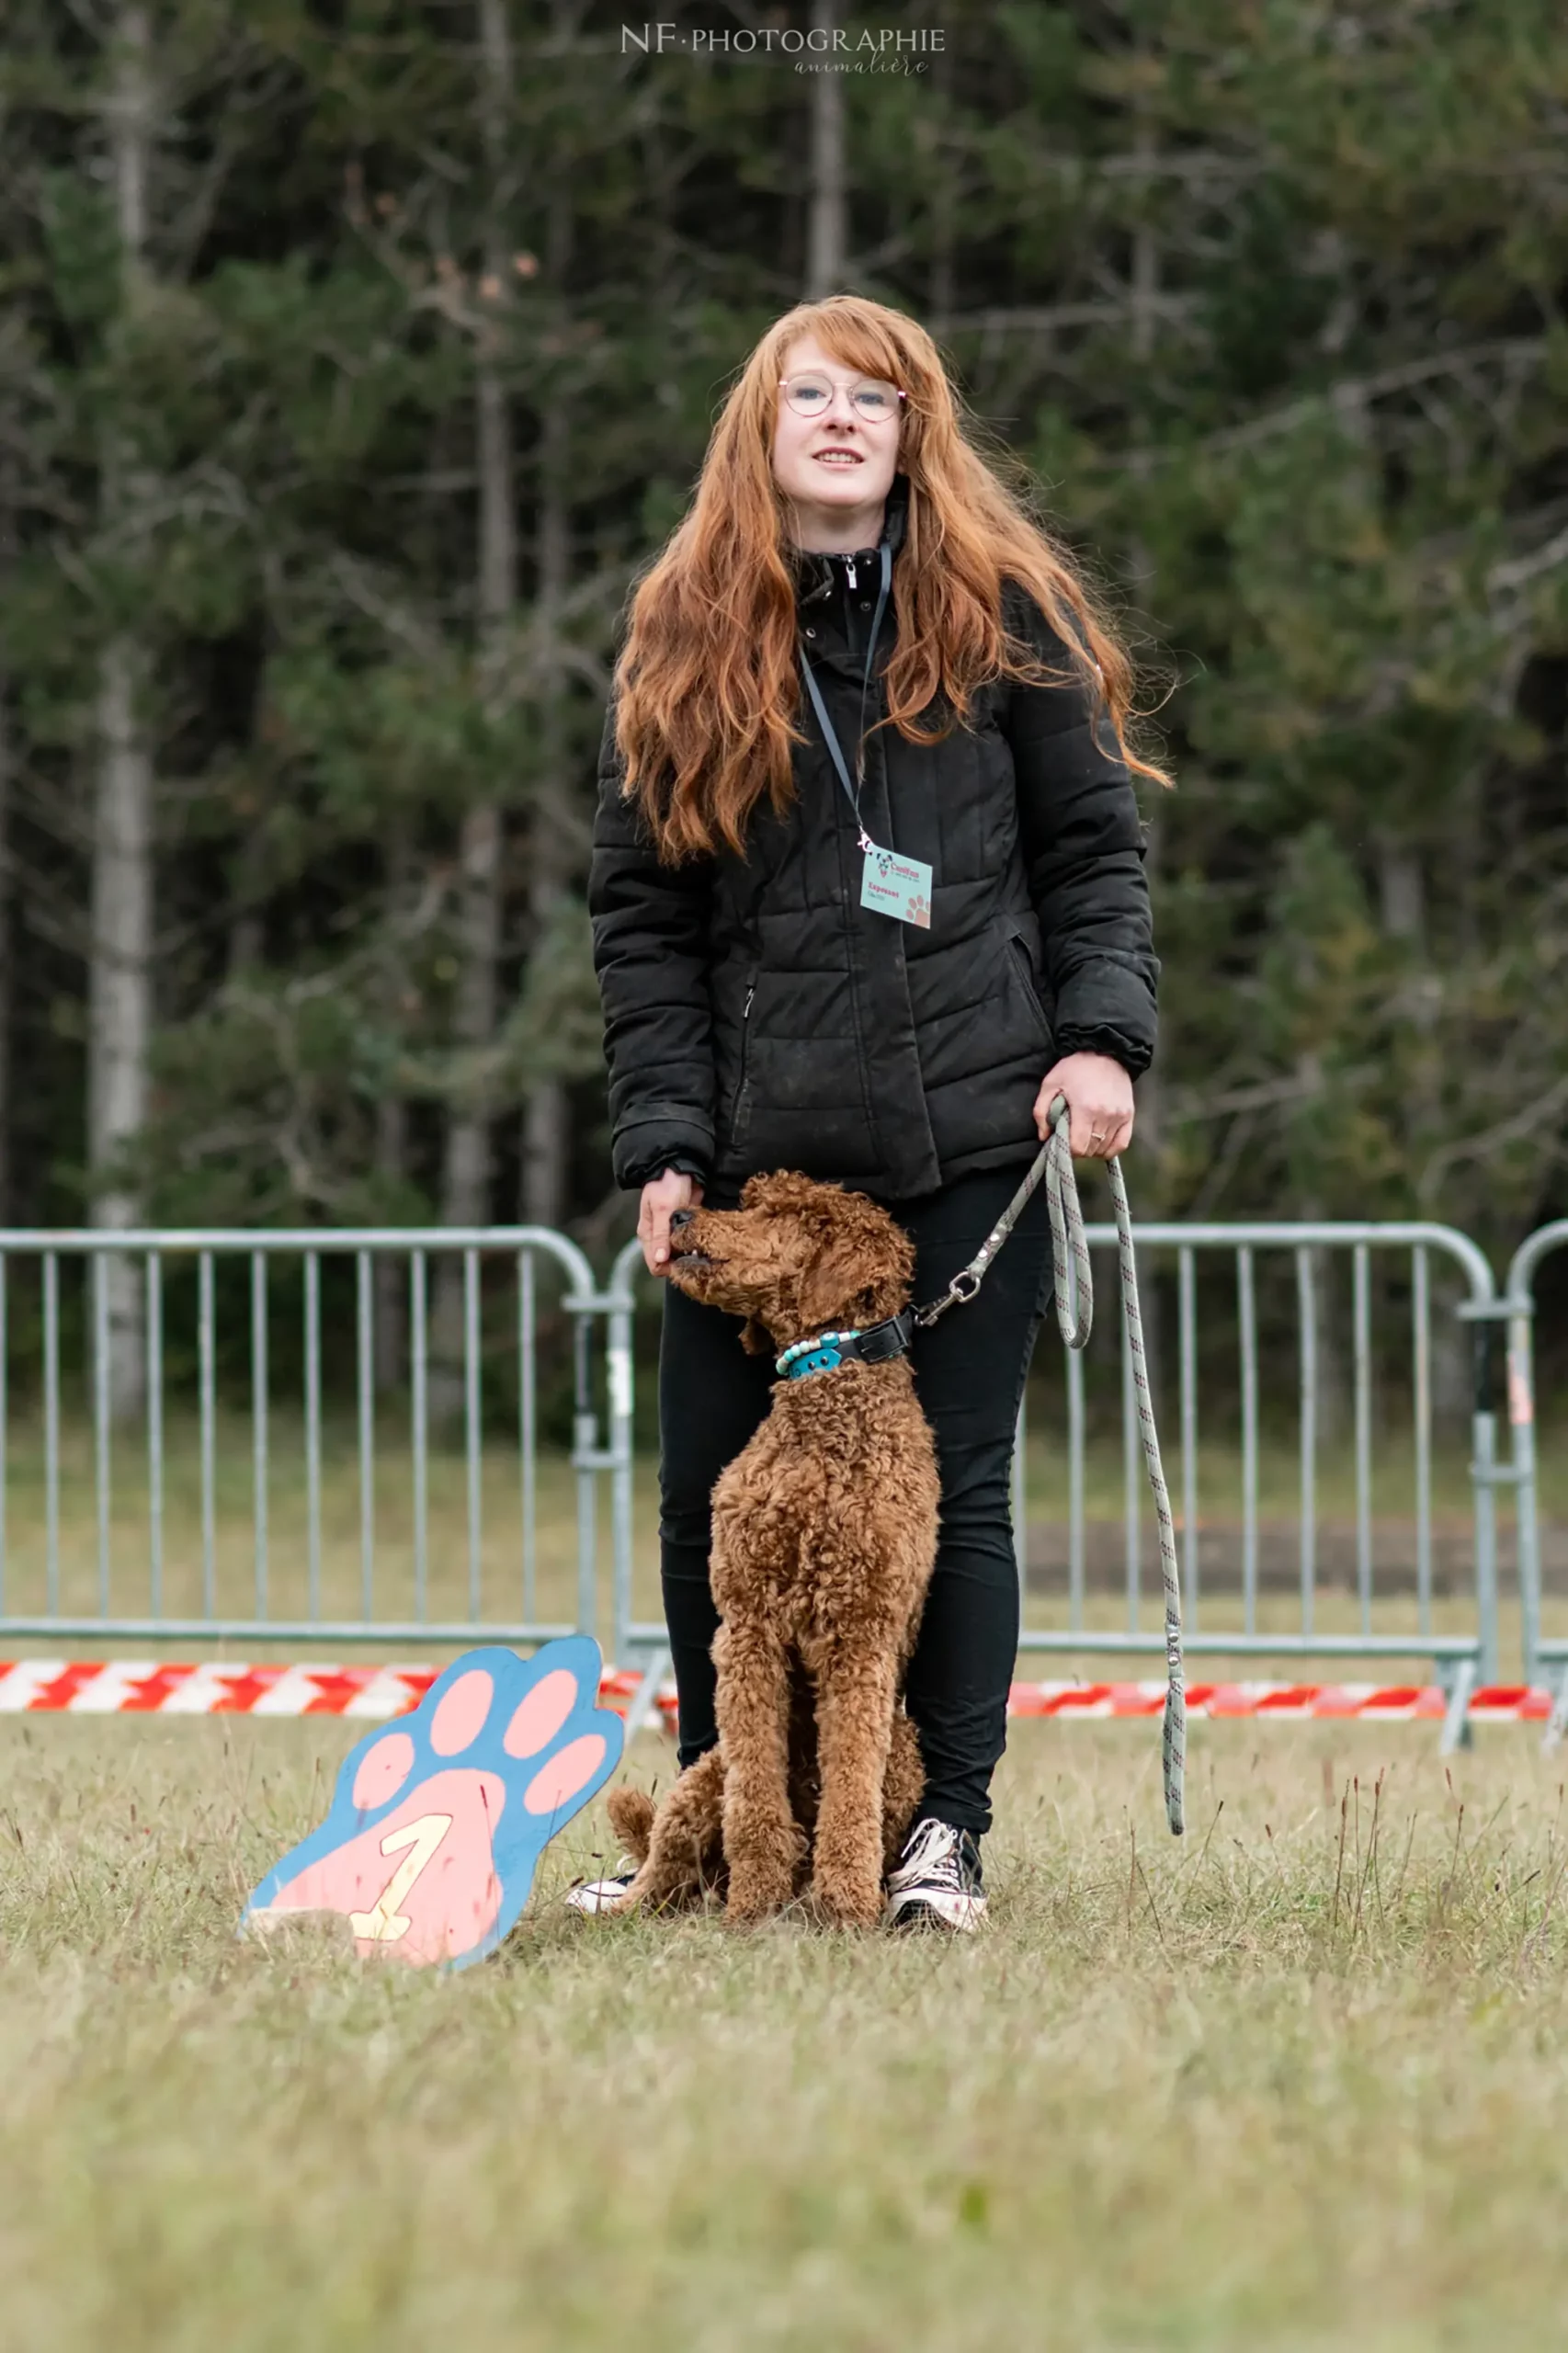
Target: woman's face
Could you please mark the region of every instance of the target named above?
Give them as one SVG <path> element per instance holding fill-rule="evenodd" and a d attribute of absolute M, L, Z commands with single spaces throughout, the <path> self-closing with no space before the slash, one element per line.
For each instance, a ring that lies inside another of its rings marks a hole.
<path fill-rule="evenodd" d="M 884 422 L 867 417 L 847 397 L 852 389 L 869 380 L 833 358 L 813 337 L 805 335 L 788 347 L 781 373 L 790 381 L 804 375 L 819 376 L 834 386 L 832 400 L 816 414 L 802 415 L 791 407 L 782 390 L 778 392 L 772 463 L 779 491 L 795 505 L 798 537 L 801 546 L 852 551 L 875 544 L 880 536 L 885 504 L 898 465 L 902 402 Z"/>

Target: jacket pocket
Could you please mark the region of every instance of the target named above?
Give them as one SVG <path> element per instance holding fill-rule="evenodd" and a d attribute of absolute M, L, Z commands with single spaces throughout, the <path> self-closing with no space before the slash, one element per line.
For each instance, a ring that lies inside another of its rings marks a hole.
<path fill-rule="evenodd" d="M 735 1086 L 730 1100 L 727 1121 L 728 1140 L 732 1144 L 739 1138 L 749 1120 L 751 1108 L 750 1083 L 750 1042 L 752 1009 L 756 992 L 759 967 L 754 965 L 748 974 L 743 1006 L 738 1069 Z"/>
<path fill-rule="evenodd" d="M 1047 1033 L 1053 1032 L 1053 1024 L 1042 1002 L 1034 975 L 1032 961 L 1027 942 L 1016 933 L 1008 933 L 1007 948 L 1029 1001 Z"/>

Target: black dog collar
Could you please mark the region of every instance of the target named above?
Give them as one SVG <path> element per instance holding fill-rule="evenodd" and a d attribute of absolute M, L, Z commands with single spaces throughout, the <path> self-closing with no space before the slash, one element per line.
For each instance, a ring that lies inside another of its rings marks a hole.
<path fill-rule="evenodd" d="M 776 1358 L 776 1371 L 792 1380 L 837 1368 L 846 1362 L 883 1363 L 908 1353 L 914 1329 L 914 1313 L 909 1309 L 868 1327 L 840 1332 L 828 1332 L 794 1343 Z"/>

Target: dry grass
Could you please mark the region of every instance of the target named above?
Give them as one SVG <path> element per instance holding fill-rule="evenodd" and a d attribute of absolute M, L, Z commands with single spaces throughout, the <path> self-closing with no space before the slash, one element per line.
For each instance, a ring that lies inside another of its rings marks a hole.
<path fill-rule="evenodd" d="M 1244 2348 L 1544 2347 L 1557 2341 L 1568 2274 L 1560 2225 L 1568 2177 L 1563 1823 L 1559 1772 L 1527 1733 L 1488 1733 L 1445 1774 L 1425 1728 L 1196 1726 L 1186 1843 L 1162 1832 L 1154 1727 L 1017 1726 L 988 1858 L 995 1907 L 990 1933 L 962 1946 L 778 1929 L 738 1938 L 715 1922 L 580 1924 L 551 1900 L 597 1845 L 592 1818 L 546 1856 L 540 1895 L 502 1960 L 450 1983 L 348 1961 L 307 1937 L 261 1949 L 233 1936 L 244 1893 L 320 1807 L 349 1729 L 315 1723 L 5 1721 L 0 1892 L 0 2344 L 7 2347 L 313 2348 L 517 2353 L 634 2343 L 653 2353 L 893 2347 Z M 668 1771 L 667 1750 L 648 1738 L 636 1768 Z"/>

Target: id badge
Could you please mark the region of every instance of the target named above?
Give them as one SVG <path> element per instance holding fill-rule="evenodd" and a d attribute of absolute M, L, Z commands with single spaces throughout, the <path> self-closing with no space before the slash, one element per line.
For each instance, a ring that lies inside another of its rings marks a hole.
<path fill-rule="evenodd" d="M 868 842 L 864 849 L 861 904 L 869 909 L 923 928 L 930 928 L 931 915 L 932 867 L 928 864 Z"/>

